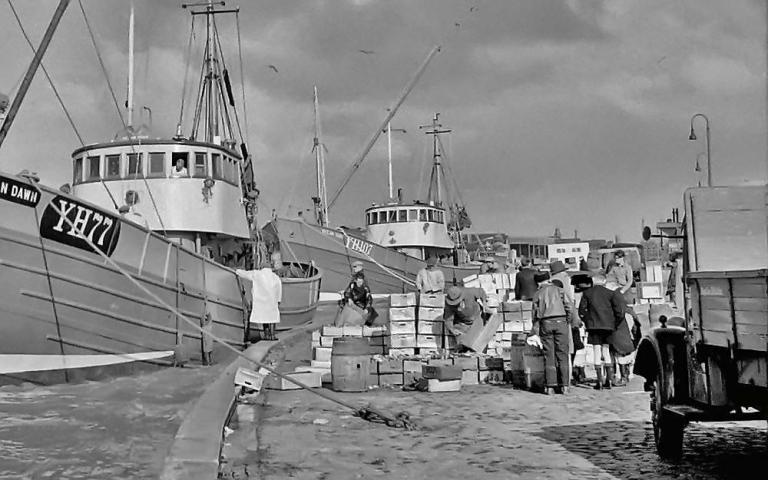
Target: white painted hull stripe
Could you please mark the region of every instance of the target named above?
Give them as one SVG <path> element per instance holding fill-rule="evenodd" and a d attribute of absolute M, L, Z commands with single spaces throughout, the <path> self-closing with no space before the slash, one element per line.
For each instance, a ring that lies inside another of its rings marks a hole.
<path fill-rule="evenodd" d="M 125 354 L 63 355 L 10 354 L 0 354 L 0 374 L 11 374 L 28 372 L 84 368 L 158 359 L 172 356 L 174 351 L 158 351 L 156 352 L 148 352 Z"/>

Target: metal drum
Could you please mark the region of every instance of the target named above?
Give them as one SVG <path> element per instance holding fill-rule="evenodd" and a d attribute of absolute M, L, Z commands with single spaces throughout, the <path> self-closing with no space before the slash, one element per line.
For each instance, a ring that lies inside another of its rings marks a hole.
<path fill-rule="evenodd" d="M 340 392 L 360 392 L 368 390 L 371 360 L 370 347 L 367 338 L 361 337 L 341 337 L 334 340 L 331 358 L 332 390 Z"/>

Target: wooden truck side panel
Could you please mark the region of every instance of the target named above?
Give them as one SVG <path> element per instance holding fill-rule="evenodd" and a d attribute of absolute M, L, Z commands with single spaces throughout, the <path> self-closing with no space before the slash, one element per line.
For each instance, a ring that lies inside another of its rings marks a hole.
<path fill-rule="evenodd" d="M 685 194 L 686 271 L 685 280 L 688 292 L 686 310 L 688 314 L 687 328 L 694 353 L 691 357 L 689 386 L 692 399 L 708 406 L 721 406 L 741 404 L 744 388 L 768 388 L 768 248 L 766 196 L 768 192 L 765 186 L 690 188 Z"/>

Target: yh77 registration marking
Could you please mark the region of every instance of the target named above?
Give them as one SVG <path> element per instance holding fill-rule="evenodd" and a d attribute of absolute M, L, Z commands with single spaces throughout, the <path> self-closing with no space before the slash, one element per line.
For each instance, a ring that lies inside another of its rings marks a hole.
<path fill-rule="evenodd" d="M 109 214 L 68 198 L 57 195 L 46 208 L 41 219 L 40 230 L 41 237 L 49 239 L 88 251 L 94 251 L 85 239 L 93 243 L 99 250 L 109 256 L 113 253 L 119 235 L 120 223 L 119 219 Z M 52 205 L 56 206 L 64 216 L 60 215 Z M 64 217 L 70 221 L 68 223 Z"/>

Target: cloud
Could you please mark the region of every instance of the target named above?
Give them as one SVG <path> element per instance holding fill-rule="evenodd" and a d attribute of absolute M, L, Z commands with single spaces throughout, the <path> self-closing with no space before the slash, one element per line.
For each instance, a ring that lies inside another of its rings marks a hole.
<path fill-rule="evenodd" d="M 756 73 L 741 59 L 718 56 L 697 54 L 690 57 L 682 68 L 682 75 L 692 85 L 709 93 L 730 95 L 758 88 L 764 80 L 764 76 Z"/>

